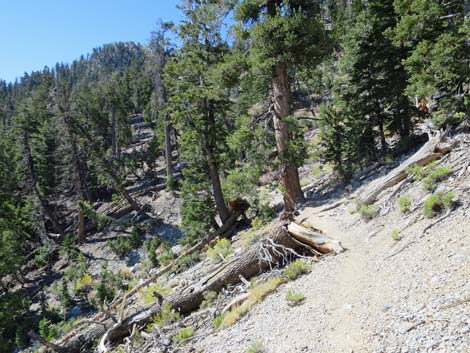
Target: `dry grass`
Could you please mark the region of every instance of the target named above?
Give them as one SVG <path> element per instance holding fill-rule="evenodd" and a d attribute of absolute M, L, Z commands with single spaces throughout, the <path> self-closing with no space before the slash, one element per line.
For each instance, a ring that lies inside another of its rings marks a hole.
<path fill-rule="evenodd" d="M 234 324 L 249 311 L 251 307 L 257 303 L 262 302 L 267 295 L 272 292 L 278 287 L 282 284 L 287 282 L 284 278 L 276 277 L 272 277 L 264 282 L 250 289 L 248 299 L 240 305 L 236 306 L 230 311 L 224 314 L 220 321 L 218 327 L 223 328 L 229 327 Z"/>

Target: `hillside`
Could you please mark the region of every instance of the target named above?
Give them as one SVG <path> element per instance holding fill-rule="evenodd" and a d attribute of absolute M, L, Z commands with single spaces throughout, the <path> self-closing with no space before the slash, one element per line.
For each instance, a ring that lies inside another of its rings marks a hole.
<path fill-rule="evenodd" d="M 465 352 L 470 350 L 468 313 L 470 165 L 470 19 L 466 1 L 376 0 L 361 1 L 265 0 L 183 0 L 178 7 L 183 19 L 178 23 L 159 21 L 147 43 L 119 42 L 104 45 L 73 61 L 27 74 L 15 82 L 0 81 L 0 352 L 57 353 L 216 352 Z"/>

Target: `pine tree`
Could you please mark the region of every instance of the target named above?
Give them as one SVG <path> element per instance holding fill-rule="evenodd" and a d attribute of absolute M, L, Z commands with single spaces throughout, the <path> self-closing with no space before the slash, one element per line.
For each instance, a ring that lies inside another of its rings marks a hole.
<path fill-rule="evenodd" d="M 217 213 L 222 223 L 228 219 L 229 213 L 222 190 L 222 185 L 219 172 L 222 161 L 221 157 L 225 146 L 226 127 L 225 112 L 229 103 L 228 98 L 220 84 L 220 73 L 217 66 L 228 51 L 228 45 L 221 39 L 220 28 L 224 8 L 210 1 L 186 1 L 182 6 L 186 19 L 177 30 L 182 43 L 181 48 L 165 67 L 165 84 L 168 89 L 168 110 L 180 133 L 181 158 L 185 163 L 182 197 L 183 226 L 187 235 L 196 236 L 207 230 L 212 218 L 212 203 L 215 203 Z"/>
<path fill-rule="evenodd" d="M 388 31 L 397 46 L 405 47 L 410 53 L 404 63 L 409 76 L 407 93 L 425 101 L 433 100 L 438 104 L 433 114 L 436 125 L 452 122 L 456 117 L 468 116 L 470 109 L 469 91 L 470 79 L 470 47 L 468 40 L 470 33 L 470 19 L 468 15 L 468 4 L 463 0 L 447 2 L 438 0 L 422 1 L 415 0 L 409 1 L 395 0 L 394 5 L 400 19 L 393 30 Z"/>
<path fill-rule="evenodd" d="M 293 147 L 293 137 L 290 125 L 292 108 L 291 87 L 291 79 L 289 74 L 299 65 L 314 65 L 319 62 L 325 48 L 325 35 L 319 17 L 319 10 L 318 3 L 314 1 L 293 1 L 271 0 L 264 2 L 253 0 L 243 0 L 238 6 L 236 12 L 236 19 L 246 26 L 241 34 L 249 38 L 252 69 L 270 78 L 274 111 L 273 118 L 278 154 L 281 166 L 281 173 L 285 190 L 284 199 L 286 211 L 293 211 L 297 204 L 304 201 L 299 179 L 298 168 L 301 162 L 295 158 L 296 152 Z"/>
<path fill-rule="evenodd" d="M 163 130 L 164 148 L 164 152 L 166 164 L 166 175 L 168 188 L 172 189 L 173 175 L 173 159 L 172 154 L 173 150 L 172 141 L 173 127 L 170 120 L 170 113 L 166 111 L 168 100 L 167 88 L 165 86 L 163 78 L 164 68 L 173 50 L 171 43 L 168 39 L 166 33 L 175 26 L 171 23 L 161 23 L 159 28 L 153 32 L 149 45 L 147 68 L 153 85 L 153 90 L 151 98 L 151 111 L 152 121 L 157 121 L 157 129 Z M 156 135 L 159 135 L 158 130 Z"/>
<path fill-rule="evenodd" d="M 411 134 L 411 109 L 409 101 L 405 94 L 406 74 L 401 59 L 405 56 L 402 50 L 394 46 L 384 33 L 395 25 L 396 19 L 391 0 L 372 0 L 355 17 L 355 22 L 351 29 L 341 40 L 343 47 L 343 55 L 338 64 L 333 91 L 333 100 L 322 109 L 322 137 L 326 149 L 325 158 L 333 161 L 343 176 L 350 177 L 355 167 L 371 161 L 383 159 L 387 151 L 386 132 L 398 132 L 403 139 Z M 378 139 L 380 146 L 379 151 L 376 149 Z"/>

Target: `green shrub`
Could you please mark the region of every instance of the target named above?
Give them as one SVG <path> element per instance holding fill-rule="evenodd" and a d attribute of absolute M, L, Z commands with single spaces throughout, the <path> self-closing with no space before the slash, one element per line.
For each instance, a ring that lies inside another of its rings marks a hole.
<path fill-rule="evenodd" d="M 224 319 L 225 314 L 221 314 L 217 316 L 216 316 L 213 321 L 213 325 L 215 328 L 219 328 L 221 325 Z"/>
<path fill-rule="evenodd" d="M 398 230 L 393 230 L 391 234 L 391 238 L 396 241 L 399 241 L 401 239 L 401 235 L 400 235 Z"/>
<path fill-rule="evenodd" d="M 145 304 L 149 304 L 155 302 L 157 298 L 153 293 L 157 293 L 163 296 L 169 293 L 171 289 L 162 285 L 161 283 L 157 281 L 156 283 L 151 284 L 144 288 L 141 288 L 139 291 L 140 296 L 142 300 Z"/>
<path fill-rule="evenodd" d="M 174 343 L 179 343 L 193 336 L 194 334 L 194 327 L 190 326 L 190 327 L 181 328 L 176 335 L 174 335 L 172 339 Z"/>
<path fill-rule="evenodd" d="M 452 207 L 452 204 L 455 197 L 455 193 L 452 191 L 451 191 L 442 196 L 442 203 L 444 207 L 448 209 Z"/>
<path fill-rule="evenodd" d="M 305 300 L 305 296 L 301 293 L 290 290 L 286 293 L 285 300 L 288 302 L 292 305 L 297 305 L 304 301 Z"/>
<path fill-rule="evenodd" d="M 379 207 L 374 205 L 370 205 L 366 206 L 367 205 L 362 205 L 359 210 L 359 212 L 362 218 L 366 220 L 370 220 L 376 217 L 379 211 Z"/>
<path fill-rule="evenodd" d="M 284 270 L 283 272 L 290 280 L 294 280 L 298 278 L 301 275 L 310 272 L 311 267 L 309 263 L 304 260 L 300 259 L 297 259 L 289 264 Z"/>
<path fill-rule="evenodd" d="M 60 245 L 59 253 L 61 257 L 66 257 L 68 261 L 76 259 L 79 253 L 77 250 L 75 243 L 75 239 L 74 235 L 70 234 L 69 234 L 65 236 Z"/>
<path fill-rule="evenodd" d="M 246 353 L 263 353 L 264 351 L 263 346 L 261 341 L 257 340 L 254 340 L 247 348 Z"/>
<path fill-rule="evenodd" d="M 204 298 L 200 306 L 201 309 L 209 307 L 214 301 L 218 296 L 218 295 L 216 292 L 212 291 L 207 291 L 209 292 L 204 292 L 203 296 Z"/>
<path fill-rule="evenodd" d="M 221 255 L 226 260 L 231 256 L 232 250 L 232 246 L 230 240 L 223 238 L 218 240 L 217 240 L 216 244 L 212 247 L 207 250 L 207 256 L 211 259 L 213 263 L 218 263 L 222 261 Z"/>
<path fill-rule="evenodd" d="M 159 313 L 154 315 L 151 319 L 149 323 L 146 328 L 146 332 L 151 332 L 154 326 L 158 327 L 162 327 L 171 323 L 175 322 L 180 316 L 179 312 L 174 311 L 169 303 L 165 303 L 162 307 Z"/>
<path fill-rule="evenodd" d="M 423 186 L 426 190 L 430 191 L 434 190 L 437 186 L 439 181 L 440 181 L 446 178 L 452 172 L 451 168 L 447 166 L 444 166 L 439 168 L 431 170 L 428 175 L 424 178 L 423 182 Z"/>
<path fill-rule="evenodd" d="M 425 217 L 430 218 L 434 217 L 436 213 L 440 210 L 442 206 L 441 202 L 440 193 L 436 193 L 429 196 L 427 198 L 424 203 L 423 208 L 423 210 Z"/>
<path fill-rule="evenodd" d="M 169 264 L 175 259 L 175 255 L 171 250 L 171 249 L 170 245 L 166 243 L 162 243 L 158 249 L 157 252 L 158 253 L 157 260 L 160 265 L 161 266 L 165 266 Z"/>
<path fill-rule="evenodd" d="M 97 227 L 99 231 L 103 230 L 106 226 L 112 222 L 112 218 L 102 214 L 96 212 L 96 211 L 93 206 L 93 205 L 88 202 L 84 201 L 79 201 L 78 207 L 79 205 L 79 207 L 84 213 L 87 217 L 95 221 L 97 225 Z M 114 200 L 114 196 L 113 194 L 113 198 Z"/>
<path fill-rule="evenodd" d="M 37 267 L 41 267 L 46 265 L 48 263 L 49 259 L 48 258 L 49 248 L 45 243 L 38 248 L 38 252 L 36 254 L 34 258 L 34 262 Z"/>
<path fill-rule="evenodd" d="M 154 237 L 150 239 L 147 239 L 144 243 L 144 248 L 147 254 L 147 258 L 150 266 L 153 267 L 158 267 L 159 264 L 157 256 L 157 250 L 161 244 L 161 241 L 159 237 Z"/>
<path fill-rule="evenodd" d="M 124 258 L 130 251 L 139 247 L 143 244 L 140 236 L 140 232 L 137 227 L 133 227 L 130 237 L 119 237 L 115 240 L 108 243 L 111 250 L 120 258 Z"/>
<path fill-rule="evenodd" d="M 424 215 L 428 218 L 432 218 L 444 208 L 451 208 L 453 200 L 455 197 L 455 192 L 451 191 L 445 194 L 442 192 L 438 192 L 431 195 L 426 199 L 424 203 L 423 208 Z"/>
<path fill-rule="evenodd" d="M 415 165 L 411 166 L 406 169 L 406 173 L 409 175 L 413 174 L 415 175 L 415 179 L 419 181 L 422 180 L 425 175 L 425 171 L 423 167 L 419 165 Z"/>
<path fill-rule="evenodd" d="M 114 274 L 110 271 L 104 266 L 101 271 L 99 275 L 99 280 L 96 286 L 97 295 L 98 303 L 96 304 L 101 304 L 105 302 L 110 302 L 114 297 L 118 289 L 122 287 L 123 284 L 122 279 L 118 274 Z"/>
<path fill-rule="evenodd" d="M 404 214 L 409 212 L 410 210 L 411 204 L 411 200 L 409 196 L 408 195 L 404 195 L 400 197 L 398 201 L 400 212 Z"/>
<path fill-rule="evenodd" d="M 182 270 L 187 269 L 193 266 L 198 262 L 199 262 L 201 256 L 200 252 L 195 252 L 191 254 L 184 256 L 178 259 L 177 264 L 179 270 Z"/>
<path fill-rule="evenodd" d="M 49 320 L 46 318 L 42 318 L 39 322 L 39 334 L 44 338 L 49 341 L 52 341 L 59 337 L 61 333 L 58 326 L 54 324 Z"/>

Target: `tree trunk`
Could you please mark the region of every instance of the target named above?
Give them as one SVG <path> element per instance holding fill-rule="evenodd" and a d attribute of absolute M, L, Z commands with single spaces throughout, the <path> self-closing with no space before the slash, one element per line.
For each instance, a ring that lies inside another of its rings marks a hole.
<path fill-rule="evenodd" d="M 85 197 L 84 186 L 85 184 L 84 177 L 80 161 L 80 158 L 77 141 L 73 132 L 72 125 L 69 117 L 67 115 L 64 119 L 66 124 L 71 146 L 73 163 L 73 169 L 75 182 L 75 186 L 77 194 L 78 223 L 77 235 L 78 243 L 81 244 L 86 240 L 85 217 L 84 212 L 81 208 L 80 203 L 85 201 Z"/>
<path fill-rule="evenodd" d="M 27 168 L 31 182 L 33 190 L 41 206 L 42 212 L 46 213 L 48 217 L 51 221 L 56 232 L 63 235 L 63 228 L 59 221 L 50 209 L 39 188 L 31 150 L 30 145 L 29 136 L 26 130 L 23 134 L 24 149 L 26 160 Z"/>
<path fill-rule="evenodd" d="M 221 265 L 200 279 L 183 289 L 178 288 L 164 298 L 164 303 L 168 303 L 174 309 L 184 314 L 188 314 L 198 309 L 203 299 L 203 294 L 209 291 L 220 292 L 225 286 L 239 283 L 242 277 L 249 279 L 294 256 L 294 252 L 299 252 L 312 247 L 321 247 L 326 251 L 331 248 L 336 252 L 344 251 L 338 241 L 298 225 L 292 227 L 299 234 L 295 236 L 289 232 L 293 224 L 288 222 L 278 223 L 266 237 L 241 255 Z M 126 312 L 124 318 L 117 323 L 111 319 L 107 319 L 100 324 L 97 323 L 71 337 L 58 343 L 60 349 L 66 349 L 70 353 L 79 353 L 79 346 L 90 346 L 92 342 L 106 333 L 104 345 L 108 342 L 114 343 L 119 341 L 130 334 L 134 325 L 140 327 L 145 325 L 154 315 L 159 313 L 161 309 L 161 303 L 157 302 L 141 307 L 133 306 Z M 126 298 L 130 300 L 130 292 Z"/>
<path fill-rule="evenodd" d="M 205 136 L 206 144 L 206 155 L 210 177 L 213 189 L 214 198 L 217 210 L 222 224 L 225 224 L 230 215 L 223 195 L 217 163 L 214 154 L 216 143 L 215 141 L 216 129 L 215 119 L 212 102 L 208 102 L 205 98 L 206 113 L 207 115 L 208 131 Z"/>
<path fill-rule="evenodd" d="M 134 210 L 139 211 L 142 209 L 137 202 L 133 198 L 120 182 L 117 174 L 111 162 L 110 162 L 104 157 L 102 152 L 100 148 L 96 144 L 96 143 L 88 131 L 77 123 L 77 127 L 82 135 L 87 139 L 94 151 L 97 157 L 104 168 L 114 183 L 114 187 L 119 191 L 128 202 Z"/>
<path fill-rule="evenodd" d="M 397 184 L 406 178 L 408 174 L 407 169 L 415 165 L 424 166 L 435 160 L 439 159 L 453 148 L 455 142 L 443 143 L 443 142 L 447 135 L 448 130 L 443 133 L 438 132 L 435 136 L 431 136 L 428 142 L 423 145 L 417 152 L 385 176 L 372 182 L 362 193 L 357 203 L 358 207 L 362 205 L 370 205 L 376 201 L 381 192 Z"/>
<path fill-rule="evenodd" d="M 290 115 L 290 93 L 287 69 L 287 65 L 283 63 L 275 65 L 274 72 L 273 83 L 274 105 L 274 123 L 276 143 L 278 154 L 281 161 L 281 174 L 285 190 L 284 195 L 285 211 L 290 212 L 295 210 L 298 204 L 303 203 L 305 200 L 301 189 L 298 169 L 292 160 L 288 150 L 288 145 L 292 138 L 289 128 L 284 119 Z"/>
<path fill-rule="evenodd" d="M 384 158 L 386 154 L 387 149 L 387 145 L 385 137 L 384 128 L 383 118 L 379 118 L 379 123 L 378 121 L 380 137 L 381 145 L 381 152 L 382 158 Z"/>
<path fill-rule="evenodd" d="M 222 223 L 223 224 L 228 220 L 229 216 L 229 212 L 223 196 L 221 184 L 218 169 L 214 160 L 212 149 L 210 146 L 207 151 L 207 159 L 209 170 L 210 177 L 212 184 L 213 188 L 214 198 L 216 205 L 217 210 Z"/>
<path fill-rule="evenodd" d="M 111 135 L 112 153 L 112 157 L 113 159 L 117 159 L 117 145 L 116 120 L 116 116 L 115 111 L 113 108 L 111 111 Z"/>
<path fill-rule="evenodd" d="M 169 120 L 169 116 L 165 114 L 164 120 L 165 150 L 166 166 L 166 170 L 167 184 L 171 181 L 173 173 L 172 149 L 171 138 L 171 133 L 172 127 Z"/>

